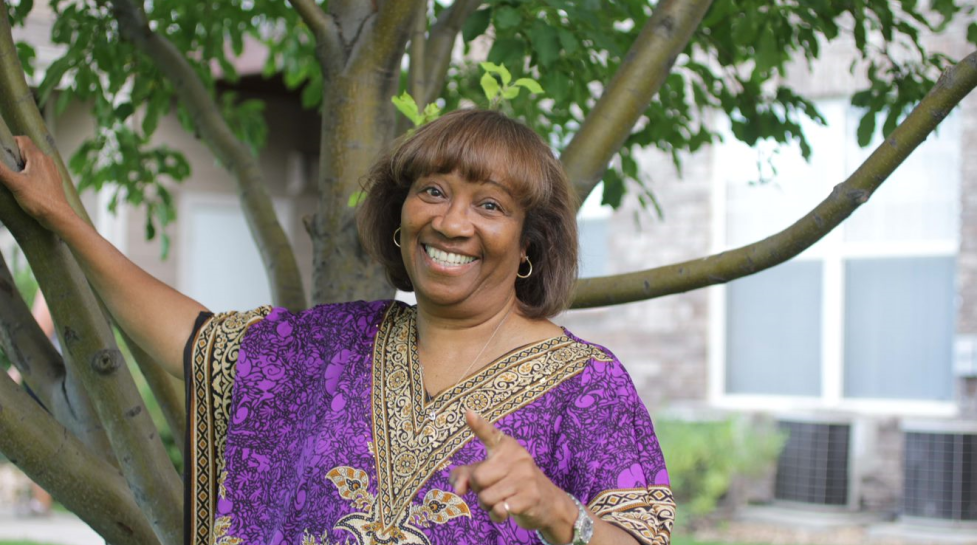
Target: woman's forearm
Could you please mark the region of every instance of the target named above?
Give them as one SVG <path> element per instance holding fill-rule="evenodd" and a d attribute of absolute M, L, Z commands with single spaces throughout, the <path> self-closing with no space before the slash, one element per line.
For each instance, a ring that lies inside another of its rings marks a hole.
<path fill-rule="evenodd" d="M 49 219 L 49 227 L 68 245 L 91 284 L 117 323 L 138 344 L 172 375 L 183 378 L 183 350 L 197 315 L 206 308 L 160 281 L 133 263 L 86 222 L 72 212 Z"/>

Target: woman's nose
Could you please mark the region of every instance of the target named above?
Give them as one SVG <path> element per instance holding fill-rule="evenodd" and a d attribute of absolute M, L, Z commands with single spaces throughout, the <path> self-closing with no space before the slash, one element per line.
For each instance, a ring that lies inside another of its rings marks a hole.
<path fill-rule="evenodd" d="M 443 214 L 434 218 L 432 225 L 436 231 L 448 238 L 464 237 L 471 236 L 474 232 L 474 228 L 468 216 L 469 207 L 465 204 L 459 201 L 452 201 Z"/>

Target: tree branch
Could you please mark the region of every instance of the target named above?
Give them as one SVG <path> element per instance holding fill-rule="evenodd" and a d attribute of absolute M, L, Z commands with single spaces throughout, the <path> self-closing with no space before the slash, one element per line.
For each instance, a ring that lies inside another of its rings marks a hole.
<path fill-rule="evenodd" d="M 14 236 L 26 256 L 39 283 L 43 289 L 55 323 L 59 325 L 58 336 L 66 355 L 69 373 L 76 373 L 94 404 L 99 419 L 104 426 L 118 461 L 140 508 L 147 514 L 157 535 L 165 545 L 182 544 L 182 484 L 167 455 L 150 416 L 115 344 L 114 337 L 101 312 L 98 301 L 74 258 L 63 243 L 24 212 L 5 187 L 0 187 L 0 218 Z M 0 146 L 8 151 L 0 154 L 0 160 L 9 161 L 8 167 L 19 171 L 21 161 L 15 143 L 9 139 L 9 131 L 0 129 Z"/>
<path fill-rule="evenodd" d="M 160 71 L 170 80 L 180 101 L 190 114 L 202 138 L 218 159 L 235 177 L 242 206 L 251 233 L 256 243 L 269 279 L 273 301 L 277 305 L 296 310 L 305 308 L 306 302 L 303 285 L 293 250 L 277 217 L 258 162 L 247 146 L 238 140 L 220 113 L 220 109 L 185 57 L 167 40 L 151 30 L 144 15 L 131 0 L 112 0 L 113 10 L 124 37 L 155 62 Z"/>
<path fill-rule="evenodd" d="M 634 302 L 724 283 L 764 270 L 789 260 L 814 244 L 861 206 L 886 179 L 936 127 L 963 98 L 977 86 L 977 51 L 943 73 L 937 84 L 913 111 L 848 179 L 836 186 L 829 196 L 807 214 L 785 230 L 753 244 L 704 258 L 633 273 L 578 281 L 572 308 L 585 308 Z"/>
<path fill-rule="evenodd" d="M 481 4 L 482 0 L 457 0 L 442 12 L 435 23 L 431 28 L 430 33 L 425 49 L 425 56 L 423 64 L 423 87 L 426 93 L 421 97 L 414 95 L 417 100 L 427 104 L 433 102 L 438 96 L 443 86 L 450 63 L 452 51 L 458 35 L 467 19 Z"/>
<path fill-rule="evenodd" d="M 426 5 L 426 0 L 387 0 L 379 6 L 376 16 L 368 21 L 361 37 L 354 46 L 347 65 L 347 71 L 354 74 L 366 71 L 379 70 L 386 75 L 399 74 L 401 61 L 408 40 L 413 28 L 414 17 L 422 16 Z"/>
<path fill-rule="evenodd" d="M 315 36 L 317 44 L 317 55 L 324 72 L 324 78 L 328 80 L 332 76 L 341 70 L 345 56 L 339 34 L 339 30 L 333 17 L 327 13 L 313 0 L 288 0 L 293 7 Z"/>
<path fill-rule="evenodd" d="M 65 369 L 63 360 L 34 318 L 30 309 L 18 291 L 11 273 L 1 253 L 0 256 L 0 324 L 0 346 L 43 405 L 51 407 L 64 378 Z"/>
<path fill-rule="evenodd" d="M 93 454 L 65 428 L 60 425 L 4 373 L 0 372 L 0 451 L 32 479 L 113 545 L 158 545 L 159 541 L 145 517 L 136 504 L 132 494 L 118 470 Z"/>
<path fill-rule="evenodd" d="M 66 167 L 56 150 L 55 140 L 48 130 L 41 114 L 36 107 L 20 107 L 24 103 L 34 104 L 34 97 L 26 81 L 12 37 L 10 23 L 7 17 L 6 0 L 0 0 L 0 90 L 0 109 L 10 129 L 16 134 L 29 136 L 44 153 L 55 158 L 56 163 L 62 178 L 65 194 L 70 204 L 77 214 L 91 223 L 90 217 L 82 204 Z"/>
<path fill-rule="evenodd" d="M 87 446 L 110 464 L 116 463 L 110 444 L 89 397 L 77 379 L 72 380 L 68 377 L 63 359 L 37 323 L 27 305 L 15 287 L 13 278 L 1 254 L 0 257 L 0 346 L 42 403 L 60 423 L 64 425 Z M 0 133 L 4 130 L 2 121 L 0 121 Z"/>
<path fill-rule="evenodd" d="M 678 56 L 685 48 L 713 0 L 662 0 L 646 23 L 615 75 L 563 153 L 561 159 L 569 178 L 582 202 L 601 179 L 608 164 L 624 143 L 635 125 L 665 81 Z"/>
<path fill-rule="evenodd" d="M 410 36 L 410 61 L 408 79 L 408 86 L 409 92 L 414 98 L 421 110 L 426 103 L 424 99 L 425 80 L 424 82 L 425 68 L 424 69 L 427 25 L 426 5 L 415 18 L 413 30 Z"/>
<path fill-rule="evenodd" d="M 321 9 L 314 0 L 287 0 L 298 13 L 301 18 L 316 36 L 335 31 L 335 26 L 332 18 Z"/>
<path fill-rule="evenodd" d="M 180 452 L 184 453 L 186 424 L 185 385 L 167 372 L 120 328 L 119 329 L 125 343 L 133 357 L 160 407 L 173 436 L 175 442 Z"/>

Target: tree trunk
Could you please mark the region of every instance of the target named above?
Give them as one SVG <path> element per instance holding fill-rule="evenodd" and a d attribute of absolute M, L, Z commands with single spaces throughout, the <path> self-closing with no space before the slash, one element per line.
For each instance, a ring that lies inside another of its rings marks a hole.
<path fill-rule="evenodd" d="M 361 3 L 332 2 L 329 16 L 337 23 L 339 36 L 356 36 L 356 41 L 342 44 L 349 57 L 341 71 L 323 56 L 334 55 L 336 51 L 321 51 L 320 60 L 325 75 L 319 185 L 319 210 L 308 226 L 314 243 L 313 280 L 313 303 L 319 303 L 390 297 L 393 291 L 386 282 L 383 269 L 367 256 L 359 243 L 355 220 L 355 209 L 349 205 L 352 196 L 362 188 L 362 182 L 370 167 L 392 142 L 396 125 L 391 98 L 396 92 L 400 74 L 400 66 L 415 17 L 422 15 L 426 2 L 415 0 L 386 1 L 375 13 L 363 13 Z"/>

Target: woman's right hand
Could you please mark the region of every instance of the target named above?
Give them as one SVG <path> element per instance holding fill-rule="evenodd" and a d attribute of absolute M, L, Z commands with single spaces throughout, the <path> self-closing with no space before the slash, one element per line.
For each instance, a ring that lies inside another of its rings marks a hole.
<path fill-rule="evenodd" d="M 28 137 L 16 137 L 25 162 L 25 168 L 18 174 L 0 164 L 0 182 L 8 187 L 21 207 L 48 229 L 52 230 L 68 245 L 88 279 L 117 322 L 140 346 L 172 375 L 183 379 L 183 351 L 197 315 L 206 308 L 156 279 L 135 264 L 96 232 L 93 227 L 73 211 L 66 198 L 56 163 L 33 144 Z"/>
<path fill-rule="evenodd" d="M 65 196 L 61 178 L 57 165 L 53 159 L 45 154 L 27 136 L 19 136 L 15 138 L 26 166 L 21 172 L 14 172 L 0 161 L 0 181 L 9 189 L 20 206 L 46 228 L 54 230 L 57 219 L 74 214 Z"/>

